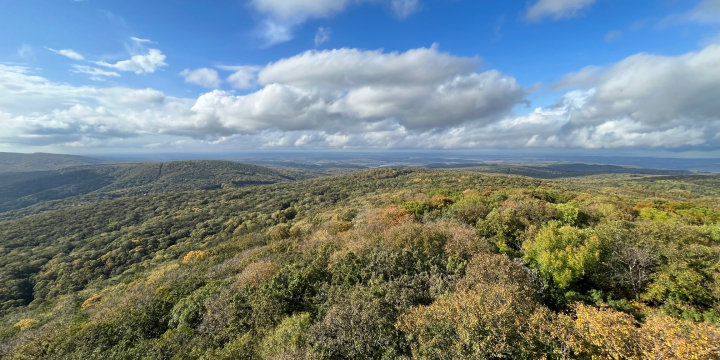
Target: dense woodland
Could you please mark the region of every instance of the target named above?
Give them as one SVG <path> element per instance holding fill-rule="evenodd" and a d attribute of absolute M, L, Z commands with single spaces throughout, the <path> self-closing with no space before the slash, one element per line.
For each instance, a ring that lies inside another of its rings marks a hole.
<path fill-rule="evenodd" d="M 0 152 L 0 174 L 9 173 L 47 171 L 51 171 L 74 166 L 95 165 L 106 163 L 107 161 L 99 159 L 81 156 L 43 153 L 27 154 Z"/>
<path fill-rule="evenodd" d="M 573 163 L 552 163 L 548 164 L 484 164 L 480 165 L 476 164 L 467 164 L 464 166 L 459 166 L 455 164 L 428 164 L 428 168 L 439 169 L 448 169 L 487 173 L 518 175 L 544 179 L 554 179 L 574 177 L 583 177 L 595 175 L 621 174 L 638 175 L 690 175 L 692 172 L 677 170 L 663 170 L 624 166 L 595 164 Z"/>
<path fill-rule="evenodd" d="M 720 177 L 707 175 L 669 176 L 639 175 L 606 175 L 548 181 L 510 175 L 427 169 L 381 169 L 323 178 L 250 187 L 158 193 L 61 206 L 52 211 L 35 211 L 0 222 L 0 310 L 0 356 L 4 359 L 622 359 L 720 359 Z"/>
<path fill-rule="evenodd" d="M 0 173 L 0 213 L 25 208 L 42 202 L 44 206 L 63 207 L 71 203 L 85 203 L 122 197 L 143 195 L 153 193 L 230 188 L 302 180 L 318 176 L 308 172 L 270 169 L 265 167 L 225 161 L 175 161 L 163 163 L 156 162 L 133 164 L 118 164 L 70 167 L 55 171 L 11 173 Z M 48 201 L 70 199 L 56 203 L 47 203 Z"/>

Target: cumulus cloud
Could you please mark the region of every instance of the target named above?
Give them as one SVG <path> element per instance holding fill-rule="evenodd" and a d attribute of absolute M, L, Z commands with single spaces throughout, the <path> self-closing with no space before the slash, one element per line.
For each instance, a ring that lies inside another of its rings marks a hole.
<path fill-rule="evenodd" d="M 612 65 L 603 67 L 589 67 L 566 76 L 551 89 L 557 90 L 568 88 L 589 89 L 580 95 L 575 90 L 569 94 L 576 94 L 570 102 L 567 95 L 560 101 L 564 103 L 561 126 L 557 131 L 540 132 L 532 137 L 526 146 L 551 147 L 617 148 L 674 148 L 717 149 L 720 143 L 709 135 L 714 134 L 720 129 L 720 104 L 717 100 L 720 94 L 720 45 L 711 45 L 699 51 L 673 57 L 648 54 L 637 54 Z"/>
<path fill-rule="evenodd" d="M 720 45 L 715 44 L 707 47 L 700 51 L 674 57 L 648 54 L 638 54 L 627 58 L 609 67 L 586 69 L 566 76 L 560 83 L 565 87 L 586 87 L 593 84 L 596 91 L 585 106 L 573 115 L 573 122 L 578 124 L 603 122 L 609 118 L 626 117 L 645 125 L 660 125 L 679 120 L 683 120 L 690 124 L 717 120 L 720 113 L 720 72 Z"/>
<path fill-rule="evenodd" d="M 168 66 L 165 62 L 166 57 L 159 49 L 149 49 L 147 54 L 143 55 L 135 55 L 130 58 L 132 59 L 120 61 L 114 64 L 109 63 L 102 61 L 96 62 L 97 65 L 116 69 L 122 71 L 134 72 L 137 74 L 142 74 L 153 73 L 160 67 Z"/>
<path fill-rule="evenodd" d="M 67 49 L 57 50 L 50 48 L 45 48 L 48 50 L 58 54 L 74 60 L 84 60 L 84 56 L 75 51 L 71 49 Z"/>
<path fill-rule="evenodd" d="M 3 127 L 0 131 L 0 143 L 31 146 L 82 144 L 96 144 L 100 140 L 104 141 L 136 138 L 151 134 L 180 134 L 193 137 L 197 129 L 203 129 L 202 137 L 214 131 L 210 120 L 202 119 L 190 111 L 194 101 L 190 99 L 180 99 L 167 96 L 159 91 L 151 89 L 134 89 L 118 87 L 101 88 L 86 86 L 79 87 L 53 82 L 33 74 L 32 70 L 24 67 L 0 65 L 0 110 L 4 115 Z"/>
<path fill-rule="evenodd" d="M 526 91 L 512 77 L 493 70 L 477 72 L 478 60 L 440 52 L 437 47 L 414 49 L 402 53 L 348 49 L 307 52 L 271 63 L 264 67 L 232 66 L 218 67 L 238 77 L 230 83 L 239 88 L 258 87 L 243 95 L 216 90 L 192 99 L 173 98 L 153 89 L 78 87 L 52 82 L 24 67 L 0 65 L 0 119 L 6 125 L 0 131 L 0 143 L 11 144 L 98 146 L 120 142 L 155 146 L 176 146 L 181 143 L 236 147 L 381 148 L 628 148 L 647 148 L 713 150 L 720 149 L 720 105 L 716 100 L 720 95 L 720 45 L 711 45 L 700 51 L 672 57 L 647 54 L 634 55 L 614 64 L 583 69 L 567 76 L 551 89 L 566 92 L 554 105 L 540 108 L 521 116 L 514 115 L 513 109 L 526 102 Z"/>
<path fill-rule="evenodd" d="M 68 133 L 90 137 L 111 134 L 170 134 L 209 139 L 277 132 L 326 132 L 334 145 L 369 131 L 384 133 L 395 128 L 410 132 L 445 128 L 470 122 L 490 123 L 510 114 L 512 107 L 525 101 L 525 91 L 513 78 L 493 70 L 476 74 L 477 59 L 457 57 L 439 51 L 435 47 L 411 50 L 404 53 L 389 53 L 351 49 L 306 53 L 270 64 L 262 69 L 250 67 L 223 67 L 234 72 L 229 79 L 236 87 L 247 87 L 255 83 L 255 73 L 259 71 L 257 84 L 262 87 L 257 91 L 241 96 L 221 91 L 208 92 L 195 100 L 170 98 L 154 90 L 134 90 L 119 88 L 74 87 L 55 83 L 35 75 L 27 68 L 2 68 L 0 83 L 0 109 L 13 115 L 15 120 L 33 129 L 26 131 L 33 134 Z M 34 104 L 27 109 L 17 103 Z M 320 72 L 316 64 L 323 64 Z"/>
<path fill-rule="evenodd" d="M 255 87 L 257 84 L 257 73 L 262 68 L 255 66 L 218 66 L 220 69 L 234 72 L 225 80 L 237 89 L 249 89 Z"/>
<path fill-rule="evenodd" d="M 530 21 L 539 21 L 545 18 L 549 17 L 555 20 L 571 18 L 576 17 L 581 15 L 594 4 L 595 0 L 539 0 L 529 8 L 526 14 L 526 19 Z"/>
<path fill-rule="evenodd" d="M 201 95 L 192 111 L 218 119 L 224 126 L 245 133 L 251 133 L 269 129 L 276 129 L 284 131 L 329 129 L 345 132 L 363 132 L 366 125 L 376 123 L 390 118 L 405 127 L 412 130 L 451 126 L 470 121 L 490 122 L 509 113 L 513 106 L 524 100 L 525 94 L 523 89 L 515 80 L 496 71 L 489 71 L 484 73 L 459 76 L 448 81 L 415 86 L 366 86 L 340 89 L 317 87 L 300 87 L 287 84 L 271 83 L 253 94 L 238 96 L 219 91 Z"/>
<path fill-rule="evenodd" d="M 186 83 L 195 84 L 207 88 L 217 88 L 222 82 L 219 77 L 218 72 L 212 69 L 204 68 L 193 70 L 185 69 L 179 74 L 184 77 Z"/>
<path fill-rule="evenodd" d="M 153 42 L 149 40 L 133 37 L 131 37 L 132 43 L 127 46 L 131 55 L 131 59 L 119 61 L 113 64 L 103 61 L 94 62 L 96 64 L 105 67 L 113 68 L 122 71 L 134 72 L 137 74 L 146 74 L 155 72 L 158 68 L 167 66 L 166 57 L 159 49 L 148 49 L 144 46 Z"/>
<path fill-rule="evenodd" d="M 372 123 L 391 118 L 404 126 L 414 129 L 457 124 L 467 121 L 488 121 L 507 114 L 513 106 L 524 101 L 525 92 L 515 79 L 495 71 L 476 73 L 477 59 L 457 57 L 438 51 L 436 47 L 410 50 L 404 53 L 385 53 L 381 51 L 362 51 L 355 49 L 344 49 L 325 51 L 311 51 L 270 64 L 259 72 L 258 81 L 264 88 L 250 95 L 236 96 L 221 92 L 208 93 L 199 99 L 194 110 L 225 120 L 230 127 L 242 128 L 246 132 L 274 128 L 290 130 L 330 128 L 347 130 L 353 125 L 361 122 Z"/>
<path fill-rule="evenodd" d="M 397 86 L 406 86 L 432 84 L 450 80 L 457 76 L 465 76 L 473 73 L 478 68 L 479 58 L 458 57 L 438 51 L 437 44 L 429 48 L 413 49 L 403 53 L 396 52 L 386 53 L 380 50 L 374 51 L 365 51 L 347 48 L 322 51 L 310 51 L 269 64 L 259 74 L 259 80 L 261 84 L 280 83 L 298 86 L 320 86 L 330 88 L 357 88 L 370 85 Z"/>
<path fill-rule="evenodd" d="M 546 109 L 539 109 L 527 117 L 522 117 L 503 122 L 516 124 L 520 123 L 533 129 L 531 132 L 520 132 L 519 128 L 511 127 L 512 133 L 519 135 L 517 139 L 522 139 L 524 147 L 545 147 L 598 149 L 627 148 L 658 148 L 673 149 L 706 145 L 707 140 L 704 131 L 705 127 L 686 123 L 682 121 L 675 121 L 659 126 L 644 125 L 638 121 L 626 116 L 613 117 L 609 116 L 601 122 L 580 124 L 573 122 L 576 114 L 591 106 L 594 97 L 597 93 L 595 89 L 585 91 L 573 91 L 561 98 L 557 106 Z"/>

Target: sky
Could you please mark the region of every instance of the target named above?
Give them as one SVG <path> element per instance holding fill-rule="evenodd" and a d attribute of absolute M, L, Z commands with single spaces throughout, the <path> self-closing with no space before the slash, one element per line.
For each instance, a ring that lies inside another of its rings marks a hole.
<path fill-rule="evenodd" d="M 720 157 L 720 0 L 218 0 L 212 1 L 0 0 L 0 152 L 59 152 L 76 154 L 325 150 L 460 150 L 680 156 Z"/>

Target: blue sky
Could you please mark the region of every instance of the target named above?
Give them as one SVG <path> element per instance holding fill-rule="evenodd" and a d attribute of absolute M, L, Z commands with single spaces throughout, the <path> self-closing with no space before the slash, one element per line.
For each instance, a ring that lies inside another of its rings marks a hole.
<path fill-rule="evenodd" d="M 0 14 L 0 117 L 0 151 L 53 151 L 78 153 L 204 151 L 282 149 L 489 149 L 644 153 L 648 152 L 717 154 L 720 143 L 720 84 L 720 0 L 548 0 L 516 1 L 426 0 L 290 0 L 180 1 L 25 0 L 4 2 Z"/>

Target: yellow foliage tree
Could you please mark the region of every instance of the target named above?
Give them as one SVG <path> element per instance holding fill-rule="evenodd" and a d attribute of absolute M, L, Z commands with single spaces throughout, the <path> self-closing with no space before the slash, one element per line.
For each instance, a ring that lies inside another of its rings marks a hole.
<path fill-rule="evenodd" d="M 183 259 L 183 263 L 190 263 L 201 260 L 205 259 L 206 255 L 207 255 L 205 251 L 201 251 L 197 250 L 199 251 L 191 251 L 185 255 Z"/>
<path fill-rule="evenodd" d="M 248 265 L 238 276 L 235 284 L 239 287 L 244 285 L 248 285 L 254 287 L 258 287 L 265 281 L 277 273 L 281 268 L 275 263 L 264 261 L 260 261 Z"/>
<path fill-rule="evenodd" d="M 565 327 L 568 332 L 566 339 L 568 345 L 580 358 L 607 359 L 689 359 L 695 360 L 720 359 L 720 329 L 708 324 L 697 324 L 665 316 L 651 315 L 645 323 L 639 323 L 630 315 L 607 308 L 599 308 L 578 304 L 575 308 L 575 313 L 572 319 L 567 315 L 561 315 L 555 327 Z"/>
<path fill-rule="evenodd" d="M 431 305 L 418 307 L 401 317 L 397 325 L 399 329 L 407 334 L 411 344 L 413 357 L 419 359 L 454 359 L 509 358 L 538 359 L 545 358 L 545 354 L 552 352 L 546 340 L 550 338 L 542 326 L 553 318 L 550 311 L 536 302 L 530 288 L 529 279 L 520 266 L 503 256 L 498 255 L 478 254 L 468 265 L 468 274 L 455 293 L 436 301 Z"/>
<path fill-rule="evenodd" d="M 16 324 L 15 322 L 14 326 L 17 327 L 22 332 L 27 330 L 31 328 L 36 325 L 39 321 L 32 319 L 27 318 L 19 320 Z"/>
<path fill-rule="evenodd" d="M 91 307 L 99 302 L 102 298 L 103 297 L 99 294 L 94 294 L 89 298 L 84 301 L 81 305 L 81 308 L 83 311 Z"/>
<path fill-rule="evenodd" d="M 403 223 L 412 221 L 412 215 L 407 210 L 398 208 L 399 207 L 393 205 L 388 207 L 376 210 L 369 214 L 366 219 L 368 226 L 382 229 L 399 225 Z"/>

